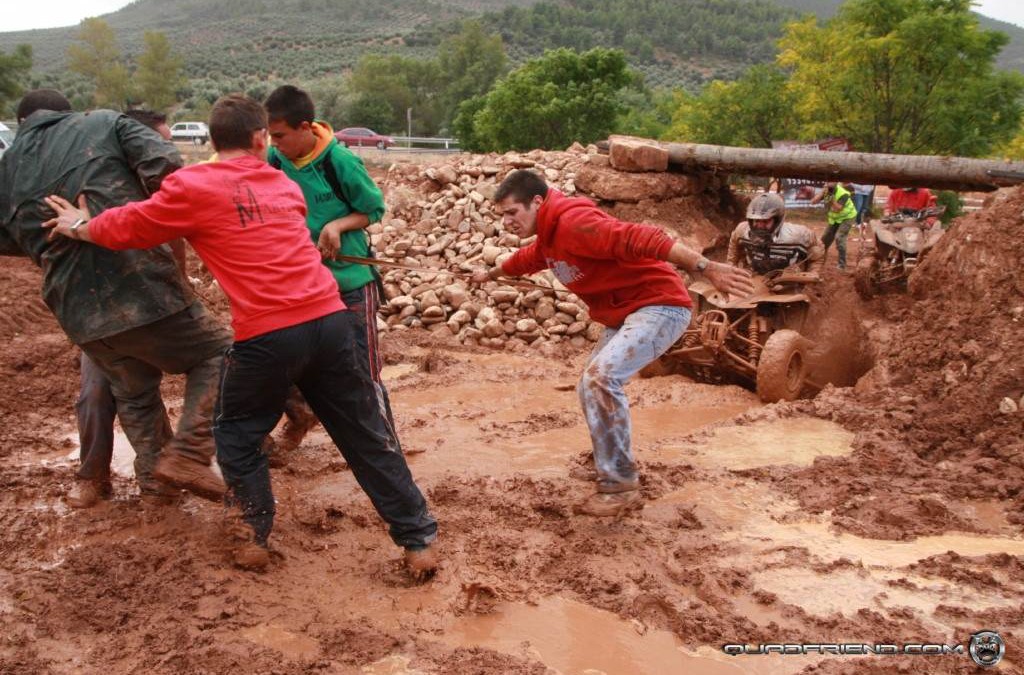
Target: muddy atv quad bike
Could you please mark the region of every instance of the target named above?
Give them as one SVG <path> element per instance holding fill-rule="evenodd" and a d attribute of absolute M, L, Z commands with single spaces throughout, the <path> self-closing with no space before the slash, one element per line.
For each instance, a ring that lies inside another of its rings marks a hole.
<path fill-rule="evenodd" d="M 801 334 L 809 307 L 809 297 L 802 292 L 803 285 L 817 279 L 816 275 L 790 271 L 778 271 L 753 278 L 755 290 L 749 297 L 727 298 L 706 281 L 697 281 L 688 288 L 695 305 L 690 326 L 672 348 L 659 359 L 659 365 L 671 372 L 683 372 L 701 381 L 714 383 L 732 381 L 754 388 L 761 400 L 767 403 L 798 398 L 807 383 L 808 359 L 812 343 Z"/>
<path fill-rule="evenodd" d="M 917 211 L 907 211 L 889 216 L 871 223 L 874 247 L 873 256 L 859 260 L 854 276 L 854 288 L 862 298 L 867 300 L 886 290 L 905 290 L 908 277 L 944 233 L 938 217 L 945 211 L 945 207 L 933 207 Z"/>

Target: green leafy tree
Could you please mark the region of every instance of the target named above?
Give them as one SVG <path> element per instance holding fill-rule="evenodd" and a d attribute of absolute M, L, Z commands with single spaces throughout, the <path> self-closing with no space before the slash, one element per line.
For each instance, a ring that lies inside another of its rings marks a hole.
<path fill-rule="evenodd" d="M 28 45 L 19 45 L 9 55 L 0 49 L 0 112 L 4 111 L 21 96 L 24 90 L 24 83 L 28 81 L 28 77 L 32 64 L 32 48 Z"/>
<path fill-rule="evenodd" d="M 666 135 L 667 139 L 746 147 L 770 147 L 771 141 L 797 136 L 799 131 L 794 94 L 788 88 L 786 74 L 774 65 L 767 64 L 752 67 L 739 79 L 733 82 L 714 81 L 705 87 L 700 96 L 695 98 L 683 97 L 679 101 L 672 125 Z"/>
<path fill-rule="evenodd" d="M 635 86 L 626 88 L 620 94 L 620 100 L 623 110 L 616 124 L 615 131 L 617 133 L 653 139 L 661 139 L 669 129 L 672 122 L 676 96 L 673 90 L 663 88 L 652 90 L 639 83 Z"/>
<path fill-rule="evenodd" d="M 435 135 L 442 126 L 444 115 L 444 109 L 440 94 L 443 89 L 441 74 L 436 60 L 420 60 L 394 55 L 369 54 L 360 59 L 351 76 L 351 90 L 358 96 L 371 96 L 388 103 L 391 113 L 387 126 L 390 129 L 405 129 L 407 109 L 412 108 L 413 135 Z"/>
<path fill-rule="evenodd" d="M 360 126 L 372 128 L 379 133 L 396 132 L 400 129 L 392 126 L 393 122 L 392 108 L 389 102 L 382 97 L 374 94 L 363 94 L 351 103 L 346 115 L 346 126 Z"/>
<path fill-rule="evenodd" d="M 994 62 L 1007 37 L 1000 32 L 980 30 L 969 0 L 851 0 L 842 6 L 837 16 L 822 27 L 812 17 L 790 25 L 780 44 L 779 64 L 792 70 L 790 85 L 807 136 L 844 135 L 857 147 L 868 151 L 924 154 L 984 155 L 1017 131 L 1021 116 L 1021 95 L 1024 90 L 1024 75 L 994 70 Z"/>
<path fill-rule="evenodd" d="M 542 57 L 529 61 L 497 83 L 487 95 L 483 106 L 473 115 L 471 136 L 487 149 L 496 151 L 563 148 L 575 141 L 587 143 L 603 138 L 613 131 L 622 107 L 618 93 L 633 80 L 622 51 L 596 48 L 580 53 L 563 48 L 546 52 Z"/>
<path fill-rule="evenodd" d="M 478 21 L 465 21 L 458 33 L 439 44 L 437 58 L 442 80 L 445 84 L 443 99 L 446 120 L 451 121 L 456 115 L 458 106 L 464 101 L 484 94 L 490 90 L 495 81 L 507 71 L 507 60 L 503 43 L 500 35 L 486 33 Z"/>
<path fill-rule="evenodd" d="M 163 33 L 148 30 L 144 35 L 144 51 L 139 57 L 134 80 L 138 95 L 149 107 L 156 110 L 165 110 L 176 102 L 176 92 L 186 84 L 182 74 L 183 60 L 174 53 L 167 38 Z"/>
<path fill-rule="evenodd" d="M 471 152 L 486 152 L 488 147 L 485 141 L 477 136 L 474 124 L 475 116 L 485 107 L 487 100 L 485 96 L 477 96 L 462 102 L 458 107 L 456 115 L 452 125 L 452 132 L 459 142 L 460 147 L 464 150 Z"/>
<path fill-rule="evenodd" d="M 117 45 L 114 32 L 106 22 L 98 18 L 87 18 L 81 22 L 76 44 L 72 45 L 67 49 L 69 69 L 90 79 L 94 85 L 93 104 L 98 107 L 122 108 L 127 100 L 129 93 L 129 82 L 127 69 L 122 61 L 121 51 Z"/>
<path fill-rule="evenodd" d="M 314 101 L 318 118 L 328 122 L 336 129 L 347 126 L 348 101 L 352 98 L 348 77 L 331 77 L 312 82 L 307 89 Z"/>
<path fill-rule="evenodd" d="M 1019 129 L 1016 135 L 1003 145 L 994 153 L 997 157 L 1001 157 L 1010 160 L 1017 161 L 1024 160 L 1024 124 Z"/>

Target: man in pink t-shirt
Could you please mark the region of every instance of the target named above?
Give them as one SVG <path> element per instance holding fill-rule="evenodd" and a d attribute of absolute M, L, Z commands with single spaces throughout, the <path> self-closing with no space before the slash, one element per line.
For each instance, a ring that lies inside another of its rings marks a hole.
<path fill-rule="evenodd" d="M 214 423 L 217 458 L 234 501 L 251 529 L 249 541 L 235 550 L 235 563 L 258 570 L 269 563 L 267 544 L 275 512 L 267 456 L 261 450 L 262 441 L 280 420 L 289 386 L 296 384 L 346 459 L 357 480 L 389 527 L 392 539 L 406 550 L 406 562 L 415 577 L 424 577 L 436 570 L 436 554 L 431 546 L 438 527 L 389 429 L 365 357 L 365 335 L 350 312 L 345 312 L 336 283 L 310 239 L 305 223 L 306 205 L 301 191 L 287 176 L 267 164 L 267 115 L 260 104 L 239 94 L 221 98 L 212 109 L 208 127 L 219 161 L 186 167 L 168 177 L 150 199 L 107 210 L 90 221 L 89 212 L 55 196 L 47 200 L 58 216 L 45 224 L 58 234 L 114 249 L 147 248 L 178 237 L 185 237 L 229 296 L 235 340 L 224 361 Z"/>

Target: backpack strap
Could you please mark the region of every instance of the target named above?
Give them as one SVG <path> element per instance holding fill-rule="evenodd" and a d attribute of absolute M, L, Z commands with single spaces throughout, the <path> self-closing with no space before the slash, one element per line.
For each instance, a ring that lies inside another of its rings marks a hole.
<path fill-rule="evenodd" d="M 328 156 L 320 165 L 324 177 L 337 199 L 346 205 L 350 214 L 355 212 L 351 204 L 344 195 L 336 168 Z M 368 265 L 373 275 L 375 284 L 379 292 L 379 298 L 380 306 L 383 307 L 387 301 L 385 296 L 382 276 L 376 266 Z M 376 258 L 375 250 L 369 240 L 369 236 L 364 232 L 366 239 L 368 258 Z"/>

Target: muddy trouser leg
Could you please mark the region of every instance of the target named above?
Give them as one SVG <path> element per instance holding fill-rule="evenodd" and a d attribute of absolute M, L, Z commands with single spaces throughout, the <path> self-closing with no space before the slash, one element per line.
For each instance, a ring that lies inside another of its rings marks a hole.
<path fill-rule="evenodd" d="M 424 547 L 436 538 L 437 524 L 412 476 L 387 420 L 385 407 L 371 374 L 367 358 L 366 332 L 352 312 L 341 311 L 325 317 L 318 322 L 312 361 L 297 383 L 306 398 L 346 460 L 356 480 L 370 499 L 378 513 L 388 524 L 391 537 L 397 545 L 407 548 Z"/>
<path fill-rule="evenodd" d="M 837 224 L 835 239 L 838 255 L 838 266 L 841 270 L 846 268 L 847 254 L 847 239 L 850 231 L 856 219 L 852 218 Z"/>
<path fill-rule="evenodd" d="M 80 445 L 80 467 L 77 474 L 77 478 L 100 481 L 109 481 L 114 439 L 113 427 L 117 408 L 110 381 L 99 367 L 83 352 L 81 358 L 80 385 L 80 395 L 76 404 L 76 408 Z"/>
<path fill-rule="evenodd" d="M 379 336 L 377 326 L 377 316 L 380 306 L 379 290 L 376 283 L 371 282 L 361 288 L 342 293 L 342 298 L 347 308 L 359 321 L 366 338 L 367 352 L 366 356 L 372 379 L 376 386 L 386 413 L 386 418 L 396 442 L 401 446 L 398 438 L 389 397 L 387 390 L 381 378 L 383 363 L 379 347 Z"/>
<path fill-rule="evenodd" d="M 160 393 L 162 370 L 145 361 L 123 354 L 107 346 L 107 341 L 114 345 L 120 336 L 116 335 L 111 338 L 83 344 L 82 348 L 109 379 L 121 425 L 136 454 L 134 466 L 137 481 L 142 492 L 159 492 L 160 488 L 152 473 L 161 450 L 172 437 L 172 430 Z"/>
<path fill-rule="evenodd" d="M 276 331 L 234 344 L 225 357 L 221 366 L 220 391 L 216 404 L 213 429 L 217 452 L 217 459 L 230 492 L 229 501 L 240 507 L 244 519 L 253 529 L 256 541 L 265 546 L 272 528 L 275 510 L 267 455 L 261 450 L 263 441 L 280 419 L 291 382 L 291 372 L 301 366 L 302 346 L 296 344 L 294 328 Z"/>
<path fill-rule="evenodd" d="M 216 389 L 216 374 L 224 351 L 230 344 L 230 334 L 210 317 L 200 303 L 152 323 L 80 346 L 110 379 L 118 410 L 118 417 L 136 453 L 136 474 L 144 488 L 163 445 L 203 464 L 208 464 L 213 454 L 213 442 L 210 426 Z M 186 373 L 185 398 L 177 433 L 172 435 L 159 389 L 160 381 L 164 373 Z"/>
<path fill-rule="evenodd" d="M 675 343 L 685 330 L 690 318 L 689 308 L 666 306 L 648 306 L 633 312 L 618 329 L 607 328 L 591 355 L 577 388 L 592 440 L 595 463 L 600 483 L 607 485 L 633 481 L 637 478 L 635 462 L 631 447 L 631 424 L 628 402 L 623 389 L 624 384 L 645 366 L 657 359 Z"/>

